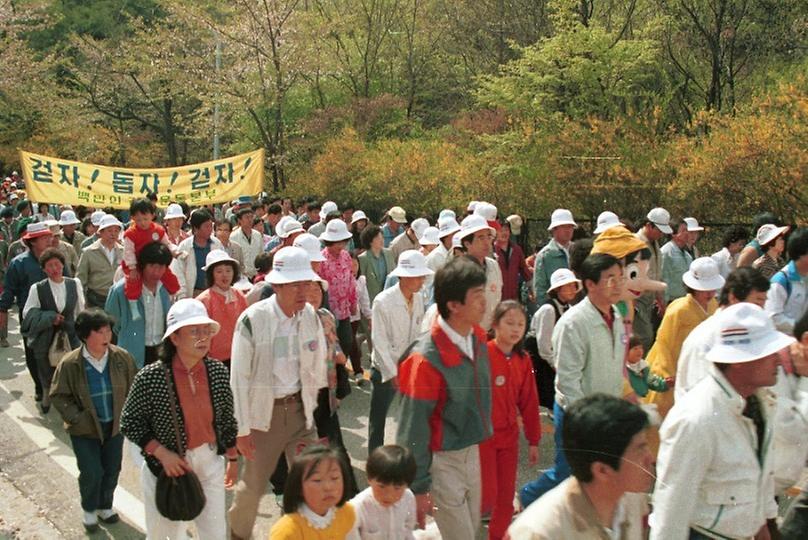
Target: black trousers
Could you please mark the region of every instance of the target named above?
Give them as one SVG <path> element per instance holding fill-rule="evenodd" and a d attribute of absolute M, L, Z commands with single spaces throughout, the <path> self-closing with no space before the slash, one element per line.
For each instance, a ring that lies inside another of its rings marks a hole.
<path fill-rule="evenodd" d="M 26 344 L 24 344 L 24 349 L 26 366 L 34 383 L 36 396 L 41 398 L 43 394 L 43 388 L 40 380 L 39 371 L 39 365 L 32 349 Z"/>

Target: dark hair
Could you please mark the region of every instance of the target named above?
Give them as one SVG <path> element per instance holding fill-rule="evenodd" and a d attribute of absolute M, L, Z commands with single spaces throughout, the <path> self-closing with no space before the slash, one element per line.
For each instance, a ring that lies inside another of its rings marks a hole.
<path fill-rule="evenodd" d="M 321 204 L 317 201 L 312 201 L 308 203 L 307 211 L 317 211 L 321 209 Z"/>
<path fill-rule="evenodd" d="M 110 314 L 99 308 L 88 308 L 78 314 L 75 320 L 75 331 L 78 338 L 83 342 L 88 338 L 92 331 L 96 331 L 108 326 L 110 329 L 114 326 L 115 320 Z"/>
<path fill-rule="evenodd" d="M 258 216 L 255 216 L 253 220 L 253 226 L 260 224 L 263 224 L 263 218 Z"/>
<path fill-rule="evenodd" d="M 5 206 L 0 213 L 0 218 L 12 217 L 14 216 L 14 212 L 12 207 L 8 206 Z"/>
<path fill-rule="evenodd" d="M 197 230 L 206 222 L 214 220 L 213 215 L 206 209 L 203 208 L 192 211 L 190 215 L 189 222 L 193 231 Z"/>
<path fill-rule="evenodd" d="M 572 242 L 572 243 L 569 249 L 569 267 L 577 277 L 581 278 L 581 268 L 584 261 L 589 255 L 593 247 L 594 241 L 592 238 L 585 238 Z"/>
<path fill-rule="evenodd" d="M 249 207 L 239 209 L 236 213 L 236 218 L 239 220 L 244 216 L 248 214 L 254 214 L 253 208 Z"/>
<path fill-rule="evenodd" d="M 267 214 L 280 214 L 283 212 L 282 208 L 280 204 L 272 203 L 274 204 L 269 205 L 268 209 L 267 210 Z"/>
<path fill-rule="evenodd" d="M 793 328 L 793 335 L 799 342 L 802 337 L 808 330 L 808 310 L 798 319 Z"/>
<path fill-rule="evenodd" d="M 66 264 L 66 260 L 64 256 L 59 249 L 55 248 L 48 248 L 43 251 L 38 260 L 40 265 L 44 268 L 47 262 L 54 258 L 59 260 L 63 266 Z"/>
<path fill-rule="evenodd" d="M 379 234 L 382 234 L 382 229 L 377 225 L 370 223 L 360 232 L 360 239 L 363 249 L 369 250 L 373 239 Z"/>
<path fill-rule="evenodd" d="M 777 226 L 781 226 L 782 224 L 781 220 L 777 216 L 771 212 L 762 212 L 762 213 L 755 215 L 753 219 L 753 223 L 752 227 L 755 232 L 763 225 L 768 224 L 773 224 Z"/>
<path fill-rule="evenodd" d="M 357 251 L 349 251 L 352 260 L 359 262 L 358 258 L 358 254 Z M 357 270 L 353 277 L 356 278 L 360 275 L 360 268 L 357 264 Z"/>
<path fill-rule="evenodd" d="M 338 463 L 342 474 L 343 488 L 342 496 L 335 506 L 340 507 L 348 500 L 349 495 L 347 486 L 351 473 L 341 453 L 334 448 L 316 444 L 307 447 L 295 457 L 290 466 L 283 493 L 283 510 L 285 514 L 291 514 L 297 512 L 301 504 L 305 502 L 303 494 L 303 482 L 308 479 L 322 462 L 333 460 Z"/>
<path fill-rule="evenodd" d="M 129 212 L 131 216 L 133 216 L 139 213 L 155 215 L 156 208 L 153 202 L 147 198 L 137 198 L 132 201 L 130 205 Z"/>
<path fill-rule="evenodd" d="M 331 211 L 333 212 L 329 212 L 326 216 L 325 221 L 326 224 L 331 221 L 338 218 L 341 218 L 342 214 L 340 211 Z"/>
<path fill-rule="evenodd" d="M 672 231 L 671 235 L 675 235 L 679 233 L 679 228 L 683 225 L 687 224 L 680 218 L 670 218 L 669 225 L 673 232 Z"/>
<path fill-rule="evenodd" d="M 231 286 L 235 283 L 240 279 L 240 267 L 237 262 L 229 261 L 222 261 L 209 267 L 205 270 L 206 280 L 206 284 L 208 288 L 212 287 L 214 283 L 214 269 L 218 266 L 224 264 L 229 265 L 234 269 L 233 278 L 231 282 Z"/>
<path fill-rule="evenodd" d="M 500 320 L 504 317 L 506 313 L 512 310 L 515 310 L 521 313 L 525 318 L 526 323 L 525 330 L 527 330 L 528 324 L 527 315 L 524 306 L 519 302 L 515 300 L 504 300 L 497 305 L 493 313 L 492 326 L 498 324 Z M 524 348 L 524 334 L 515 345 L 514 343 L 513 349 L 516 353 L 521 354 Z"/>
<path fill-rule="evenodd" d="M 467 293 L 470 289 L 486 285 L 486 276 L 485 271 L 481 265 L 467 257 L 457 257 L 450 261 L 436 272 L 434 280 L 434 294 L 439 313 L 447 321 L 451 313 L 448 306 L 449 301 L 465 303 Z"/>
<path fill-rule="evenodd" d="M 84 235 L 89 236 L 90 236 L 87 229 L 91 226 L 96 227 L 98 227 L 97 226 L 93 224 L 91 218 L 89 217 L 85 217 L 82 221 L 80 226 L 80 230 Z"/>
<path fill-rule="evenodd" d="M 565 410 L 562 432 L 564 453 L 573 476 L 583 483 L 591 482 L 593 478 L 591 467 L 595 462 L 600 462 L 618 471 L 621 465 L 621 458 L 634 436 L 641 432 L 649 426 L 648 416 L 639 406 L 613 396 L 597 393 L 576 401 Z"/>
<path fill-rule="evenodd" d="M 599 284 L 603 272 L 615 266 L 620 264 L 620 261 L 612 255 L 604 253 L 598 253 L 594 254 L 590 254 L 583 262 L 580 269 L 580 276 L 585 285 L 587 280 Z"/>
<path fill-rule="evenodd" d="M 259 273 L 265 273 L 271 270 L 273 258 L 273 254 L 266 252 L 262 252 L 257 255 L 254 259 L 254 266 Z"/>
<path fill-rule="evenodd" d="M 167 246 L 159 242 L 151 242 L 142 248 L 137 257 L 137 269 L 141 271 L 149 264 L 157 264 L 167 266 L 169 266 L 172 261 L 172 254 Z"/>
<path fill-rule="evenodd" d="M 745 243 L 749 237 L 748 231 L 743 226 L 733 225 L 725 230 L 722 239 L 722 246 L 727 248 L 732 244 L 739 241 L 743 241 Z"/>
<path fill-rule="evenodd" d="M 729 305 L 729 299 L 730 292 L 739 301 L 745 301 L 748 296 L 754 291 L 767 292 L 770 287 L 770 282 L 758 269 L 751 267 L 741 267 L 733 271 L 728 275 L 719 297 L 719 305 L 724 306 Z"/>
<path fill-rule="evenodd" d="M 20 213 L 27 208 L 31 208 L 31 204 L 30 201 L 23 199 L 17 203 L 16 208 L 17 212 Z"/>
<path fill-rule="evenodd" d="M 417 469 L 416 462 L 412 453 L 408 448 L 396 445 L 386 445 L 375 448 L 369 456 L 366 465 L 366 472 L 368 480 L 375 480 L 386 485 L 410 485 L 414 481 Z"/>
<path fill-rule="evenodd" d="M 157 193 L 151 191 L 150 190 L 146 196 L 146 198 L 147 198 L 152 201 L 157 201 L 158 198 Z"/>
<path fill-rule="evenodd" d="M 791 234 L 788 240 L 788 255 L 791 260 L 796 260 L 808 253 L 808 228 L 804 227 L 800 227 Z"/>
<path fill-rule="evenodd" d="M 261 199 L 260 200 L 253 202 L 250 207 L 251 207 L 254 212 L 257 212 L 258 210 L 266 207 L 266 203 L 265 200 Z"/>
<path fill-rule="evenodd" d="M 215 221 L 215 229 L 217 229 L 222 225 L 227 225 L 230 231 L 234 230 L 233 229 L 233 225 L 231 221 L 223 218 Z"/>
<path fill-rule="evenodd" d="M 43 206 L 45 207 L 45 211 L 48 212 L 49 212 L 50 208 L 50 204 L 48 203 L 38 203 L 37 208 L 38 211 L 41 211 Z"/>
<path fill-rule="evenodd" d="M 775 246 L 776 243 L 779 238 L 783 238 L 785 242 L 785 236 L 788 231 L 783 231 L 765 244 L 760 244 L 761 249 L 765 254 L 770 249 Z"/>
<path fill-rule="evenodd" d="M 635 335 L 631 335 L 630 339 L 629 337 L 628 349 L 631 349 L 639 345 L 644 347 L 643 341 L 637 336 Z"/>

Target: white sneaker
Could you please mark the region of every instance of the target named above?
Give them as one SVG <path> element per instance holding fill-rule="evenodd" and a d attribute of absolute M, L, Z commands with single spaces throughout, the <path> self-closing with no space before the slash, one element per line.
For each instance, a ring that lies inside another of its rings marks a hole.
<path fill-rule="evenodd" d="M 83 523 L 85 530 L 89 532 L 93 532 L 98 529 L 98 520 L 97 516 L 95 512 L 83 512 Z"/>
<path fill-rule="evenodd" d="M 114 523 L 118 522 L 120 518 L 116 512 L 112 509 L 101 509 L 97 511 L 98 518 L 105 523 Z"/>

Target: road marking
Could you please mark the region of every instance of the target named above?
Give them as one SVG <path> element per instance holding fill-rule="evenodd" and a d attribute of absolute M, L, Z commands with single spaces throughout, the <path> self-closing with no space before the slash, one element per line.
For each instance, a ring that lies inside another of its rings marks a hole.
<path fill-rule="evenodd" d="M 49 428 L 45 426 L 14 398 L 10 391 L 4 384 L 0 383 L 0 388 L 6 394 L 7 408 L 3 412 L 18 425 L 23 432 L 54 461 L 77 480 L 79 473 L 72 448 L 67 445 L 55 436 Z M 142 532 L 146 531 L 145 520 L 145 511 L 143 503 L 119 484 L 114 493 L 114 506 L 120 515 Z"/>

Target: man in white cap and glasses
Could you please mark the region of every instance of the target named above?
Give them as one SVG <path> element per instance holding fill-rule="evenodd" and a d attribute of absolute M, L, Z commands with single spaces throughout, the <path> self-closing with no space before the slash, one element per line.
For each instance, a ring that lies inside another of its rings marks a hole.
<path fill-rule="evenodd" d="M 266 278 L 276 293 L 266 301 L 253 304 L 238 318 L 233 339 L 231 369 L 231 378 L 238 428 L 237 447 L 246 460 L 242 476 L 237 485 L 229 516 L 231 538 L 251 538 L 260 500 L 282 452 L 290 463 L 300 443 L 315 439 L 313 412 L 317 405 L 318 389 L 328 386 L 326 366 L 326 343 L 322 325 L 314 308 L 306 303 L 309 284 L 320 277 L 312 270 L 310 259 L 306 251 L 298 247 L 284 247 L 274 257 L 273 268 Z"/>
<path fill-rule="evenodd" d="M 688 237 L 687 238 L 686 248 L 694 259 L 699 258 L 700 254 L 696 244 L 700 236 L 704 229 L 699 223 L 697 219 L 693 217 L 687 217 L 682 220 L 687 226 Z"/>
<path fill-rule="evenodd" d="M 776 502 L 773 469 L 772 435 L 775 400 L 767 389 L 777 381 L 778 353 L 795 340 L 777 331 L 771 320 L 760 307 L 747 303 L 738 303 L 720 312 L 719 336 L 706 357 L 713 364 L 710 374 L 675 404 L 661 428 L 661 446 L 657 463 L 657 481 L 654 496 L 654 511 L 650 518 L 651 539 L 770 538 L 770 526 L 774 531 L 778 508 Z"/>
<path fill-rule="evenodd" d="M 460 240 L 463 249 L 466 255 L 484 268 L 486 276 L 485 296 L 486 302 L 485 314 L 479 325 L 486 331 L 490 330 L 493 319 L 493 314 L 501 299 L 503 283 L 502 274 L 498 263 L 491 256 L 495 229 L 490 226 L 484 218 L 478 215 L 470 215 L 465 218 L 461 224 L 461 229 L 456 235 Z"/>
<path fill-rule="evenodd" d="M 425 310 L 422 296 L 420 292 L 426 277 L 434 273 L 426 265 L 426 258 L 416 250 L 407 250 L 400 256 L 396 269 L 390 275 L 398 277 L 398 283 L 380 293 L 374 301 L 372 308 L 372 340 L 373 344 L 371 378 L 372 387 L 369 420 L 368 454 L 384 443 L 385 425 L 389 408 L 397 389 L 398 361 L 405 351 L 418 337 Z"/>
<path fill-rule="evenodd" d="M 118 241 L 123 226 L 114 215 L 105 215 L 102 219 L 97 232 L 99 239 L 83 250 L 79 262 L 76 275 L 84 287 L 84 294 L 88 307 L 104 308 L 109 291 L 113 283 L 116 270 L 118 269 L 123 258 L 123 245 Z"/>
<path fill-rule="evenodd" d="M 81 231 L 76 230 L 77 226 L 81 223 L 73 210 L 62 210 L 58 224 L 61 226 L 61 233 L 60 238 L 64 241 L 72 246 L 77 256 L 81 256 L 82 251 L 81 246 L 86 237 Z"/>
<path fill-rule="evenodd" d="M 651 253 L 647 275 L 649 280 L 662 281 L 660 246 L 660 241 L 664 236 L 673 232 L 670 226 L 670 214 L 666 209 L 657 207 L 648 212 L 644 223 L 636 234 L 638 238 L 646 243 Z M 666 305 L 663 292 L 646 291 L 635 302 L 635 314 L 632 331 L 642 341 L 645 350 L 649 351 L 654 341 L 656 329 L 660 322 Z"/>
<path fill-rule="evenodd" d="M 552 236 L 551 240 L 536 254 L 533 281 L 533 286 L 536 302 L 543 302 L 550 284 L 550 277 L 555 270 L 562 268 L 569 268 L 569 251 L 574 230 L 577 226 L 570 211 L 566 209 L 556 209 L 551 216 L 551 222 L 548 228 Z"/>
<path fill-rule="evenodd" d="M 428 219 L 418 218 L 409 223 L 404 225 L 404 233 L 399 235 L 392 240 L 389 247 L 396 263 L 399 257 L 404 251 L 411 250 L 417 250 L 420 246 L 419 241 L 423 233 L 429 225 Z"/>
<path fill-rule="evenodd" d="M 389 209 L 386 215 L 387 219 L 381 227 L 384 241 L 384 247 L 389 248 L 394 239 L 403 233 L 404 229 L 403 225 L 407 223 L 407 218 L 405 210 L 399 206 L 394 206 Z"/>

